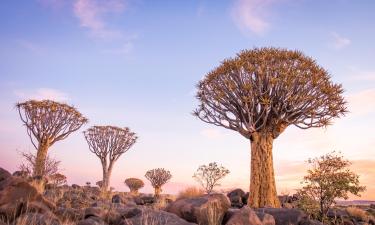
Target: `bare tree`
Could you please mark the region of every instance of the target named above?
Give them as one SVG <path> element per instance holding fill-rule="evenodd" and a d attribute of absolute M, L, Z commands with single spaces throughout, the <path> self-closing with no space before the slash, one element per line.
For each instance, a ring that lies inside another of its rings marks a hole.
<path fill-rule="evenodd" d="M 212 162 L 207 165 L 201 165 L 194 174 L 193 177 L 194 178 L 198 181 L 205 190 L 207 194 L 211 194 L 213 190 L 213 188 L 220 185 L 218 181 L 223 178 L 228 174 L 231 172 L 223 166 L 218 166 L 216 162 Z"/>
<path fill-rule="evenodd" d="M 33 170 L 33 176 L 40 176 L 45 173 L 43 170 L 47 155 L 48 149 L 56 142 L 65 139 L 68 135 L 77 130 L 88 121 L 86 118 L 73 107 L 65 104 L 56 102 L 49 100 L 35 101 L 37 100 L 30 100 L 25 102 L 16 104 L 20 117 L 27 129 L 27 132 L 33 145 L 37 151 L 35 166 Z"/>
<path fill-rule="evenodd" d="M 236 131 L 251 141 L 251 167 L 250 192 L 248 204 L 252 207 L 261 207 L 268 206 L 277 207 L 281 206 L 277 197 L 274 174 L 272 150 L 273 141 L 291 124 L 303 129 L 314 127 L 323 127 L 329 125 L 332 119 L 346 113 L 346 103 L 342 96 L 343 90 L 341 85 L 332 83 L 328 72 L 317 64 L 314 60 L 297 51 L 274 48 L 263 48 L 243 51 L 234 58 L 225 60 L 221 65 L 206 75 L 198 84 L 197 99 L 201 102 L 193 114 L 203 121 L 215 125 Z"/>
<path fill-rule="evenodd" d="M 138 195 L 138 190 L 143 187 L 144 187 L 144 183 L 141 179 L 135 178 L 127 178 L 124 182 L 129 188 L 132 195 Z"/>
<path fill-rule="evenodd" d="M 23 152 L 22 151 L 21 155 L 24 160 L 23 161 L 19 167 L 20 171 L 24 171 L 28 176 L 32 176 L 35 166 L 36 166 L 37 158 L 36 154 Z M 57 173 L 59 170 L 59 165 L 62 162 L 50 157 L 48 153 L 45 159 L 45 163 L 43 165 L 43 170 L 42 168 L 43 173 L 40 175 L 43 177 L 47 177 Z"/>
<path fill-rule="evenodd" d="M 162 191 L 161 187 L 170 180 L 172 176 L 171 173 L 163 168 L 156 168 L 158 169 L 153 169 L 146 172 L 145 176 L 151 183 L 154 188 L 155 196 L 155 197 L 159 197 Z"/>
<path fill-rule="evenodd" d="M 121 128 L 113 126 L 94 126 L 83 132 L 89 147 L 90 151 L 94 153 L 100 160 L 102 165 L 103 177 L 102 184 L 101 188 L 105 191 L 107 191 L 109 186 L 110 178 L 114 164 L 119 158 L 122 154 L 129 150 L 131 146 L 135 143 L 137 138 L 134 132 L 130 132 L 129 128 Z"/>

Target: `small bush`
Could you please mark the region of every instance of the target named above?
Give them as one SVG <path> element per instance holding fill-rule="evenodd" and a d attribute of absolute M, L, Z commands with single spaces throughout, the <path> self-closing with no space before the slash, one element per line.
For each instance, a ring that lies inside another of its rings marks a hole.
<path fill-rule="evenodd" d="M 367 222 L 369 218 L 369 217 L 365 210 L 355 207 L 350 207 L 346 208 L 346 210 L 349 215 L 357 220 Z"/>
<path fill-rule="evenodd" d="M 183 190 L 178 193 L 177 200 L 179 199 L 190 198 L 197 197 L 201 196 L 205 194 L 205 191 L 202 189 L 198 188 L 194 186 L 190 186 L 192 187 L 187 187 L 187 188 Z"/>

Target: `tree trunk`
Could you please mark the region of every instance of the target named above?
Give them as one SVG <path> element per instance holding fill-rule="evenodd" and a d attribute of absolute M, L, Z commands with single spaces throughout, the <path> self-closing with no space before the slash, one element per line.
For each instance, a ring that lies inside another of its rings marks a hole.
<path fill-rule="evenodd" d="M 161 187 L 155 187 L 154 194 L 155 197 L 159 197 L 161 192 L 162 192 L 162 191 Z"/>
<path fill-rule="evenodd" d="M 250 188 L 250 192 L 248 201 L 248 205 L 253 208 L 268 207 L 272 207 L 276 208 L 280 207 L 280 203 L 277 196 L 274 174 L 273 163 L 272 149 L 273 141 L 273 137 L 271 133 L 266 132 L 262 133 L 260 132 L 258 133 L 253 133 L 251 141 L 251 167 Z"/>
<path fill-rule="evenodd" d="M 49 144 L 45 143 L 40 143 L 38 147 L 37 156 L 36 156 L 33 174 L 33 176 L 42 176 L 42 178 L 45 174 L 45 166 L 47 154 L 49 146 Z"/>
<path fill-rule="evenodd" d="M 105 162 L 103 165 L 103 181 L 102 190 L 104 191 L 108 191 L 108 188 L 110 184 L 110 180 L 112 169 L 112 165 L 113 165 L 111 162 L 108 168 L 107 167 Z"/>

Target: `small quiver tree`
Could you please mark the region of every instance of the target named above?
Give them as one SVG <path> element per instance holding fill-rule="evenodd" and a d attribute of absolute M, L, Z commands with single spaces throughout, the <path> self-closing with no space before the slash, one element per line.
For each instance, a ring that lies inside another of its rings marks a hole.
<path fill-rule="evenodd" d="M 211 194 L 213 190 L 213 188 L 220 185 L 219 183 L 218 183 L 220 179 L 224 178 L 226 175 L 230 173 L 230 171 L 224 167 L 222 166 L 218 166 L 216 162 L 212 162 L 207 165 L 201 165 L 194 174 L 193 176 L 200 184 L 205 190 L 207 194 Z"/>
<path fill-rule="evenodd" d="M 101 187 L 103 191 L 108 191 L 112 170 L 115 163 L 120 157 L 123 154 L 129 150 L 136 141 L 137 138 L 135 133 L 131 132 L 129 128 L 121 128 L 113 126 L 94 126 L 83 132 L 89 146 L 89 150 L 93 153 L 100 159 L 102 166 L 103 178 Z"/>
<path fill-rule="evenodd" d="M 138 194 L 138 190 L 143 187 L 144 187 L 144 183 L 141 179 L 135 178 L 127 178 L 124 182 L 128 187 L 130 189 L 130 193 L 135 196 L 139 195 Z"/>
<path fill-rule="evenodd" d="M 67 179 L 65 175 L 59 173 L 55 173 L 55 174 L 49 176 L 48 178 L 49 182 L 53 184 L 54 186 L 55 187 L 63 185 L 67 183 Z"/>
<path fill-rule="evenodd" d="M 198 84 L 197 98 L 200 103 L 194 113 L 202 121 L 236 131 L 246 138 L 250 140 L 251 154 L 250 191 L 248 203 L 250 207 L 281 207 L 277 197 L 275 180 L 274 176 L 272 146 L 274 141 L 290 124 L 303 129 L 315 127 L 324 127 L 330 124 L 333 118 L 339 117 L 346 112 L 346 103 L 342 95 L 343 91 L 342 86 L 331 82 L 328 72 L 317 64 L 314 60 L 297 51 L 274 48 L 259 48 L 261 49 L 245 50 L 232 59 L 224 60 L 221 65 L 206 75 Z"/>
<path fill-rule="evenodd" d="M 171 171 L 166 170 L 163 168 L 156 168 L 158 169 L 153 169 L 146 172 L 145 176 L 151 183 L 154 188 L 154 193 L 155 197 L 159 197 L 162 191 L 161 187 L 170 180 L 172 176 L 170 172 Z"/>
<path fill-rule="evenodd" d="M 56 102 L 49 100 L 35 101 L 37 100 L 30 100 L 25 102 L 16 104 L 20 117 L 27 130 L 27 133 L 33 145 L 37 151 L 33 173 L 34 176 L 45 176 L 45 164 L 49 147 L 58 141 L 65 139 L 73 132 L 77 130 L 88 121 L 84 116 L 73 107 L 66 104 Z"/>
<path fill-rule="evenodd" d="M 361 186 L 359 182 L 359 176 L 348 168 L 351 164 L 349 160 L 344 159 L 342 155 L 338 153 L 332 152 L 325 155 L 313 159 L 309 159 L 308 162 L 311 167 L 307 172 L 308 173 L 304 178 L 302 184 L 306 185 L 297 193 L 305 199 L 309 199 L 317 203 L 320 218 L 323 223 L 326 218 L 329 208 L 335 203 L 335 199 L 341 198 L 342 199 L 348 199 L 348 194 L 350 193 L 357 196 L 361 195 L 358 193 L 366 190 L 365 186 Z"/>

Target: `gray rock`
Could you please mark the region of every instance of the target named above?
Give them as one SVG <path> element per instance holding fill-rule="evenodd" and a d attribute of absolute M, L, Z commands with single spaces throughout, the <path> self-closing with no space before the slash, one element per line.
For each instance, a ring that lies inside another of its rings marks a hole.
<path fill-rule="evenodd" d="M 180 199 L 176 201 L 171 203 L 166 207 L 165 211 L 172 213 L 184 219 L 189 222 L 197 223 L 201 225 L 213 224 L 217 224 L 221 223 L 226 212 L 229 208 L 231 204 L 229 200 L 225 195 L 221 194 L 212 194 L 210 195 L 205 195 L 200 197 L 192 198 Z"/>
<path fill-rule="evenodd" d="M 300 221 L 301 221 L 307 217 L 305 213 L 300 210 L 296 209 L 276 208 L 260 208 L 254 210 L 258 213 L 264 213 L 272 215 L 274 217 L 276 225 L 287 225 L 285 224 L 292 225 L 298 225 Z"/>
<path fill-rule="evenodd" d="M 245 197 L 245 192 L 241 189 L 235 189 L 227 194 L 227 196 L 229 199 L 231 203 L 231 206 L 236 208 L 240 208 L 244 205 L 243 201 L 244 195 Z"/>
<path fill-rule="evenodd" d="M 77 225 L 106 225 L 108 224 L 104 222 L 101 218 L 97 217 L 91 217 L 86 219 L 85 219 L 78 222 Z"/>
<path fill-rule="evenodd" d="M 61 225 L 61 223 L 53 214 L 49 214 L 31 213 L 27 213 L 22 215 L 16 219 L 15 224 L 21 224 L 40 225 Z"/>
<path fill-rule="evenodd" d="M 226 225 L 263 225 L 262 221 L 261 221 L 253 210 L 247 206 L 244 207 L 234 213 L 226 223 Z M 273 225 L 276 223 L 267 223 L 267 225 Z"/>

